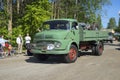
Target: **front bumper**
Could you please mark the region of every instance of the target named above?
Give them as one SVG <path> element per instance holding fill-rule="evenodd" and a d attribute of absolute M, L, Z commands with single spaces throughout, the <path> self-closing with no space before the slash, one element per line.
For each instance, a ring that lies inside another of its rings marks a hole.
<path fill-rule="evenodd" d="M 36 49 L 31 49 L 30 52 L 34 54 L 52 54 L 56 55 L 61 54 L 68 54 L 68 51 L 66 50 L 61 49 L 59 50 L 43 50 L 43 51 Z"/>

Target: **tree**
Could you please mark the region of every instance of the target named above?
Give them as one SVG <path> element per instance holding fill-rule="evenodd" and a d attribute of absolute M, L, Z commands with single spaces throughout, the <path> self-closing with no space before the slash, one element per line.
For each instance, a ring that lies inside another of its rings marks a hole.
<path fill-rule="evenodd" d="M 116 27 L 116 22 L 114 17 L 113 17 L 109 19 L 109 22 L 107 28 L 110 29 L 115 29 Z"/>
<path fill-rule="evenodd" d="M 59 18 L 64 18 L 62 17 L 67 18 L 74 18 L 78 20 L 80 22 L 87 22 L 91 23 L 96 22 L 97 18 L 96 15 L 99 14 L 99 11 L 102 10 L 102 6 L 110 4 L 110 1 L 108 0 L 55 0 L 55 5 L 58 5 L 54 8 L 55 14 L 53 15 L 59 15 Z M 57 16 L 56 18 L 58 18 Z M 60 12 L 57 12 L 58 11 Z"/>
<path fill-rule="evenodd" d="M 115 31 L 120 33 L 120 18 L 119 16 L 118 26 L 115 30 Z"/>
<path fill-rule="evenodd" d="M 98 29 L 100 30 L 102 28 L 101 17 L 102 16 L 98 15 L 97 20 Z"/>
<path fill-rule="evenodd" d="M 109 1 L 111 0 L 50 0 L 55 2 L 51 3 L 47 0 L 0 0 L 3 4 L 2 3 L 3 7 L 0 7 L 0 8 L 4 8 L 2 9 L 4 10 L 0 11 L 0 27 L 2 31 L 0 32 L 1 34 L 5 33 L 5 35 L 12 35 L 13 41 L 18 35 L 19 34 L 23 34 L 23 37 L 28 31 L 32 37 L 36 32 L 36 29 L 39 28 L 43 28 L 39 26 L 42 24 L 43 20 L 44 21 L 51 18 L 74 18 L 78 20 L 80 22 L 84 22 L 88 23 L 99 22 L 101 21 L 100 16 L 97 16 L 102 9 L 102 6 L 109 4 Z M 98 23 L 99 25 L 102 23 Z M 0 4 L 1 6 L 1 2 Z"/>
<path fill-rule="evenodd" d="M 120 18 L 119 16 L 118 26 L 120 29 Z"/>
<path fill-rule="evenodd" d="M 1 16 L 0 16 L 2 19 L 0 22 L 2 25 L 0 26 L 5 27 L 7 27 L 8 31 L 8 34 L 7 35 L 11 36 L 12 34 L 12 0 L 1 0 L 3 4 L 4 3 L 5 4 L 1 6 L 3 6 L 3 10 L 0 12 Z"/>
<path fill-rule="evenodd" d="M 8 35 L 11 36 L 12 34 L 12 0 L 7 0 L 7 12 L 9 16 L 8 17 L 8 33 L 9 31 Z"/>
<path fill-rule="evenodd" d="M 26 9 L 26 12 L 24 16 L 23 16 L 21 20 L 20 18 L 20 23 L 23 24 L 18 26 L 23 28 L 22 29 L 23 33 L 25 33 L 25 34 L 29 32 L 31 35 L 32 33 L 32 36 L 36 33 L 38 28 L 40 28 L 41 30 L 42 26 L 41 28 L 41 23 L 45 21 L 46 20 L 50 19 L 50 14 L 51 16 L 50 9 L 51 7 L 49 2 L 47 1 L 49 0 L 39 0 L 35 2 L 34 3 L 33 1 L 31 5 L 27 5 L 25 11 Z"/>
<path fill-rule="evenodd" d="M 9 30 L 8 32 L 9 29 L 8 24 L 8 19 L 10 18 L 7 12 L 7 6 L 6 8 L 7 2 L 7 0 L 0 0 L 0 8 L 1 6 L 0 15 L 0 28 L 1 32 L 0 30 L 0 35 L 4 35 L 6 39 L 6 37 L 8 37 Z"/>

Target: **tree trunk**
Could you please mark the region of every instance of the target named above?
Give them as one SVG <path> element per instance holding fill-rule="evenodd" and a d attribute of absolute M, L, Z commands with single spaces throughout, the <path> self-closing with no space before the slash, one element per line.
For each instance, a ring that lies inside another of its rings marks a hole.
<path fill-rule="evenodd" d="M 7 12 L 9 16 L 8 17 L 8 35 L 11 36 L 12 34 L 12 0 L 7 0 Z"/>
<path fill-rule="evenodd" d="M 20 0 L 17 0 L 17 14 L 19 14 L 20 8 Z"/>

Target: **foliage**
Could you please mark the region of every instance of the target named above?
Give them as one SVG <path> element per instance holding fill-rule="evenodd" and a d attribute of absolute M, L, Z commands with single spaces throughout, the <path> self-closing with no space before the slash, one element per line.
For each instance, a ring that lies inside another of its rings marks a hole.
<path fill-rule="evenodd" d="M 107 28 L 110 29 L 114 29 L 118 26 L 116 26 L 116 22 L 114 17 L 113 17 L 111 18 L 110 18 Z"/>
<path fill-rule="evenodd" d="M 67 18 L 75 18 L 80 22 L 84 22 L 89 23 L 98 22 L 97 19 L 97 14 L 99 14 L 102 9 L 102 6 L 107 5 L 111 4 L 110 3 L 110 1 L 108 0 L 56 0 L 54 4 L 52 5 L 54 6 L 53 10 L 54 8 L 53 13 L 53 18 L 64 18 L 62 17 Z M 54 13 L 56 12 L 57 14 Z"/>
<path fill-rule="evenodd" d="M 114 29 L 116 31 L 114 32 L 120 33 L 120 28 L 118 27 Z"/>
<path fill-rule="evenodd" d="M 2 27 L 0 30 L 0 35 L 4 35 L 5 38 L 9 37 L 6 35 L 8 35 L 8 31 L 6 27 Z"/>
<path fill-rule="evenodd" d="M 119 17 L 118 25 L 119 26 L 115 28 L 115 32 L 116 32 L 120 33 L 120 19 Z"/>
<path fill-rule="evenodd" d="M 107 5 L 108 5 L 110 0 L 53 0 L 55 1 L 50 3 L 49 0 L 3 0 L 4 6 L 4 10 L 0 12 L 0 30 L 1 30 L 0 34 L 5 34 L 5 38 L 9 38 L 12 44 L 16 45 L 16 37 L 20 34 L 22 34 L 24 38 L 27 32 L 28 33 L 29 33 L 32 38 L 36 32 L 38 28 L 42 29 L 41 25 L 44 21 L 49 19 L 52 18 L 74 18 L 81 22 L 91 23 L 96 22 L 99 26 L 100 24 L 99 29 L 102 27 L 101 20 L 101 16 L 99 15 L 101 10 L 102 10 L 102 6 Z M 8 30 L 9 28 L 8 23 L 9 25 L 8 19 L 10 19 L 10 17 L 12 17 L 12 36 L 8 36 L 9 31 Z M 9 3 L 9 4 L 6 3 L 10 2 Z M 12 4 L 12 6 L 9 5 Z M 10 10 L 11 8 L 12 10 L 12 11 Z M 11 11 L 11 13 L 8 12 Z M 19 14 L 18 12 L 19 9 Z M 19 3 L 19 7 L 18 5 Z M 11 14 L 12 16 L 10 16 Z"/>
<path fill-rule="evenodd" d="M 119 16 L 118 26 L 120 29 L 120 18 Z"/>
<path fill-rule="evenodd" d="M 7 27 L 8 15 L 6 11 L 5 12 L 4 10 L 0 12 L 0 28 L 4 27 L 8 28 Z"/>
<path fill-rule="evenodd" d="M 24 35 L 23 31 L 22 30 L 22 26 L 18 26 L 18 27 L 13 28 L 12 37 L 11 35 L 10 42 L 13 44 L 11 45 L 17 46 L 16 43 L 16 38 L 17 38 L 19 34 Z M 23 35 L 22 37 L 24 37 Z"/>
<path fill-rule="evenodd" d="M 33 36 L 37 31 L 38 28 L 41 28 L 41 23 L 46 20 L 50 19 L 50 10 L 49 12 L 50 8 L 50 3 L 46 0 L 40 0 L 38 2 L 34 2 L 30 5 L 27 5 L 26 9 L 26 13 L 25 14 L 22 18 L 21 20 L 20 18 L 20 21 L 22 25 L 20 26 L 22 26 L 22 30 L 24 34 L 29 33 Z"/>
<path fill-rule="evenodd" d="M 100 30 L 102 28 L 101 17 L 102 16 L 98 15 L 97 20 L 98 29 Z"/>

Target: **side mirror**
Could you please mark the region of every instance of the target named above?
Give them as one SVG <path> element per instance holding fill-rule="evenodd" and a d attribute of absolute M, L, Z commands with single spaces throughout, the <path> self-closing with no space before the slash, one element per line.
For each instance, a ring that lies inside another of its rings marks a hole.
<path fill-rule="evenodd" d="M 78 26 L 74 26 L 76 27 L 72 27 L 72 30 L 77 30 L 78 28 Z"/>

